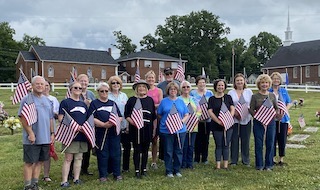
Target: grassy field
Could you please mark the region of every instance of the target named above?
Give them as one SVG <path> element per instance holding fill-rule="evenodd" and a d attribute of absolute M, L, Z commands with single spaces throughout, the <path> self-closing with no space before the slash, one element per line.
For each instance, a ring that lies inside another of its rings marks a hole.
<path fill-rule="evenodd" d="M 251 158 L 251 169 L 240 165 L 233 167 L 228 171 L 223 170 L 219 171 L 214 171 L 214 145 L 213 138 L 210 136 L 209 161 L 209 165 L 197 164 L 194 170 L 182 170 L 183 177 L 170 179 L 165 177 L 165 173 L 164 164 L 160 162 L 158 170 L 150 170 L 147 177 L 141 180 L 135 179 L 131 164 L 131 173 L 124 173 L 124 180 L 120 182 L 111 181 L 102 185 L 97 181 L 98 175 L 96 161 L 96 157 L 92 156 L 90 170 L 94 172 L 94 176 L 89 177 L 85 176 L 80 178 L 86 183 L 81 186 L 73 186 L 69 189 L 89 189 L 93 190 L 104 189 L 202 189 L 248 189 L 252 190 L 261 189 L 320 189 L 319 181 L 320 165 L 319 161 L 320 149 L 320 134 L 318 132 L 312 134 L 307 140 L 300 143 L 308 147 L 304 149 L 287 149 L 285 161 L 289 165 L 285 167 L 280 167 L 276 166 L 272 172 L 262 171 L 256 171 L 254 168 L 254 160 L 253 137 L 252 137 L 250 154 Z M 0 126 L 0 141 L 1 145 L 0 154 L 0 179 L 1 189 L 23 189 L 23 169 L 21 134 L 21 130 L 16 131 L 14 135 L 9 135 L 10 131 Z M 300 114 L 304 114 L 307 126 L 319 126 L 318 120 L 315 116 L 315 112 L 320 109 L 320 100 L 317 99 L 318 93 L 290 92 L 292 100 L 303 98 L 305 99 L 304 106 L 290 109 L 291 121 L 294 128 L 292 134 L 307 134 L 299 129 L 297 119 Z M 63 155 L 59 154 L 59 160 L 56 162 L 52 161 L 51 177 L 54 181 L 49 183 L 40 182 L 41 188 L 51 190 L 59 188 Z M 11 115 L 16 115 L 18 106 L 11 105 L 9 98 L 12 93 L 2 89 L 0 101 L 6 103 L 4 108 Z M 65 91 L 59 91 L 58 99 L 61 100 L 65 94 Z M 125 91 L 130 97 L 133 91 Z M 60 144 L 56 143 L 57 150 L 60 151 Z"/>

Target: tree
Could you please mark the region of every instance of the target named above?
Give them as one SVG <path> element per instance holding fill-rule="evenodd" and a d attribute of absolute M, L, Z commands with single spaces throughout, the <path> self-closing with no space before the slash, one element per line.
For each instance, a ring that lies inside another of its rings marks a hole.
<path fill-rule="evenodd" d="M 24 48 L 22 49 L 28 50 L 31 46 L 32 45 L 39 45 L 44 46 L 46 45 L 45 41 L 42 38 L 35 36 L 32 37 L 26 34 L 25 33 L 21 42 L 20 40 L 21 46 Z"/>
<path fill-rule="evenodd" d="M 124 56 L 134 52 L 136 52 L 136 50 L 137 46 L 134 44 L 132 44 L 132 40 L 130 39 L 125 35 L 123 35 L 121 31 L 114 31 L 113 33 L 116 38 L 116 40 L 117 44 L 111 44 L 115 47 L 120 50 L 120 56 Z"/>

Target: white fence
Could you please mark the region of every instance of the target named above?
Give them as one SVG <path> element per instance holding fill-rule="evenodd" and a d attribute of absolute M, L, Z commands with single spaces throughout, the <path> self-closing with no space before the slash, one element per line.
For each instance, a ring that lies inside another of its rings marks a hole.
<path fill-rule="evenodd" d="M 307 93 L 310 92 L 320 92 L 320 86 L 302 85 L 288 85 L 284 87 L 286 87 L 288 91 L 303 91 Z M 17 83 L 0 83 L 0 90 L 3 89 L 11 90 L 13 92 L 15 89 L 17 85 Z M 52 91 L 54 91 L 58 89 L 67 89 L 68 83 L 51 83 L 52 87 Z M 123 89 L 132 89 L 132 87 L 133 83 L 124 83 L 123 85 Z M 98 83 L 90 83 L 89 85 L 89 89 L 96 90 Z M 255 84 L 248 84 L 247 87 L 253 90 L 257 90 L 257 89 Z M 208 89 L 212 89 L 213 87 L 213 85 L 211 84 L 207 84 Z M 232 89 L 233 84 L 228 84 L 228 90 Z M 194 87 L 196 87 L 196 85 L 194 83 L 190 84 Z"/>

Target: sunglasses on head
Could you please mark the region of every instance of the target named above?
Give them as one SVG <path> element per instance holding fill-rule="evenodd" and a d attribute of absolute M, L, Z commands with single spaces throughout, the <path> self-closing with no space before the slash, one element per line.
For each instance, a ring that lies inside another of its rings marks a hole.
<path fill-rule="evenodd" d="M 82 87 L 72 87 L 77 90 L 82 90 Z"/>
<path fill-rule="evenodd" d="M 166 76 L 171 75 L 172 75 L 172 72 L 168 72 L 170 73 L 165 73 L 165 75 L 168 75 Z"/>
<path fill-rule="evenodd" d="M 190 86 L 183 86 L 182 88 L 184 89 L 185 88 L 190 88 Z"/>
<path fill-rule="evenodd" d="M 108 90 L 101 90 L 98 92 L 103 93 L 108 93 Z"/>
<path fill-rule="evenodd" d="M 120 82 L 111 82 L 111 84 L 120 84 Z"/>

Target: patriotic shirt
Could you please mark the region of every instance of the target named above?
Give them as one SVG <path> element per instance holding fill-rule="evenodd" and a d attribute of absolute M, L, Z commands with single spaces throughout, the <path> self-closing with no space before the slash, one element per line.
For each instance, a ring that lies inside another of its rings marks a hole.
<path fill-rule="evenodd" d="M 281 87 L 278 89 L 278 93 L 281 94 L 283 100 L 286 105 L 290 104 L 291 103 L 291 99 L 289 95 L 287 90 L 285 88 Z M 289 116 L 286 113 L 281 120 L 282 123 L 288 123 L 290 120 Z M 269 92 L 273 92 L 274 91 L 272 87 L 271 89 L 270 87 Z"/>
<path fill-rule="evenodd" d="M 231 96 L 227 94 L 226 93 L 223 97 L 217 98 L 214 96 L 210 97 L 209 100 L 208 105 L 208 109 L 212 109 L 212 111 L 215 115 L 218 118 L 220 111 L 222 103 L 223 100 L 230 112 L 230 107 L 234 105 Z M 215 131 L 224 131 L 224 127 L 220 125 L 214 121 L 212 119 L 212 130 Z"/>
<path fill-rule="evenodd" d="M 181 99 L 177 98 L 176 100 L 172 100 L 168 97 L 162 100 L 157 110 L 158 114 L 159 115 L 161 116 L 160 123 L 160 133 L 170 134 L 165 124 L 166 121 L 169 113 L 170 113 L 171 107 L 173 106 L 173 102 L 175 104 L 178 112 L 181 118 L 181 120 L 184 116 L 184 115 L 189 113 L 188 109 L 184 102 Z M 182 129 L 178 131 L 178 133 L 182 133 L 186 132 L 186 126 L 184 123 Z"/>
<path fill-rule="evenodd" d="M 79 125 L 83 125 L 89 115 L 87 115 L 87 109 L 88 109 L 86 105 L 83 101 L 76 101 L 70 98 L 69 98 L 62 100 L 62 102 L 60 104 L 59 111 L 59 115 L 64 115 L 64 113 L 63 108 Z M 81 132 L 80 131 L 76 137 L 75 137 L 73 141 L 78 141 L 87 142 L 87 139 L 85 135 Z"/>
<path fill-rule="evenodd" d="M 151 142 L 152 140 L 153 126 L 153 122 L 156 118 L 156 114 L 155 109 L 154 102 L 152 98 L 148 96 L 144 97 L 146 98 L 140 98 L 142 109 L 143 115 L 144 125 L 140 130 L 139 128 L 140 136 L 140 141 L 141 143 L 146 142 Z M 137 99 L 138 98 L 134 96 L 129 98 L 127 103 L 125 107 L 125 113 L 124 111 L 125 118 L 131 117 L 131 115 Z M 134 126 L 129 123 L 129 134 L 131 142 L 138 142 L 138 130 L 136 126 Z"/>
<path fill-rule="evenodd" d="M 249 107 L 251 99 L 253 93 L 251 89 L 250 89 L 247 88 L 243 90 L 243 96 L 248 106 L 248 110 L 249 108 Z M 233 89 L 228 92 L 228 94 L 232 97 L 233 103 L 233 105 L 236 107 L 238 103 L 239 99 L 239 98 L 235 89 Z M 245 125 L 249 123 L 247 122 L 250 122 L 252 117 L 251 117 L 250 113 L 246 118 L 243 119 L 239 122 L 239 120 L 238 119 L 234 117 L 234 122 L 236 123 L 241 123 L 239 124 Z"/>
<path fill-rule="evenodd" d="M 98 99 L 96 99 L 92 101 L 88 110 L 88 116 L 89 116 L 93 113 L 94 118 L 95 118 L 103 122 L 105 122 L 109 121 L 109 119 L 110 113 L 115 102 L 111 100 L 106 101 L 108 102 L 103 102 Z M 98 147 L 101 147 L 102 142 L 106 129 L 107 128 L 95 127 L 95 129 L 96 143 Z M 116 128 L 114 127 L 110 127 L 112 128 L 108 128 L 108 130 L 107 137 L 112 136 L 117 136 L 116 133 Z M 121 117 L 123 117 L 122 116 L 117 106 L 117 108 L 118 116 Z"/>
<path fill-rule="evenodd" d="M 36 137 L 35 145 L 36 144 L 50 144 L 51 139 L 50 128 L 50 120 L 53 119 L 53 111 L 52 105 L 50 101 L 46 96 L 42 95 L 40 97 L 36 96 L 31 93 L 30 95 L 32 96 L 34 101 L 37 112 L 37 116 L 38 120 L 35 124 L 32 125 L 32 129 Z M 31 144 L 29 140 L 28 139 L 28 135 L 24 128 L 23 131 L 23 144 Z M 21 114 L 22 108 L 27 98 L 27 96 L 25 96 L 21 101 L 19 110 L 18 111 L 18 116 L 21 117 Z"/>
<path fill-rule="evenodd" d="M 249 111 L 252 116 L 254 116 L 256 111 L 258 111 L 260 107 L 261 107 L 263 103 L 266 98 L 269 98 L 273 105 L 273 107 L 276 111 L 278 108 L 277 101 L 275 96 L 274 94 L 270 92 L 269 95 L 265 95 L 261 94 L 259 92 L 257 93 L 252 95 L 251 101 L 250 103 L 250 107 Z"/>
<path fill-rule="evenodd" d="M 201 115 L 201 109 L 198 102 L 195 98 L 191 96 L 189 98 L 185 98 L 182 96 L 177 97 L 180 98 L 184 102 L 187 107 L 190 102 L 190 106 L 191 105 L 193 109 L 196 114 L 196 115 L 199 119 Z M 198 132 L 198 125 L 196 125 L 193 131 L 194 132 Z"/>

